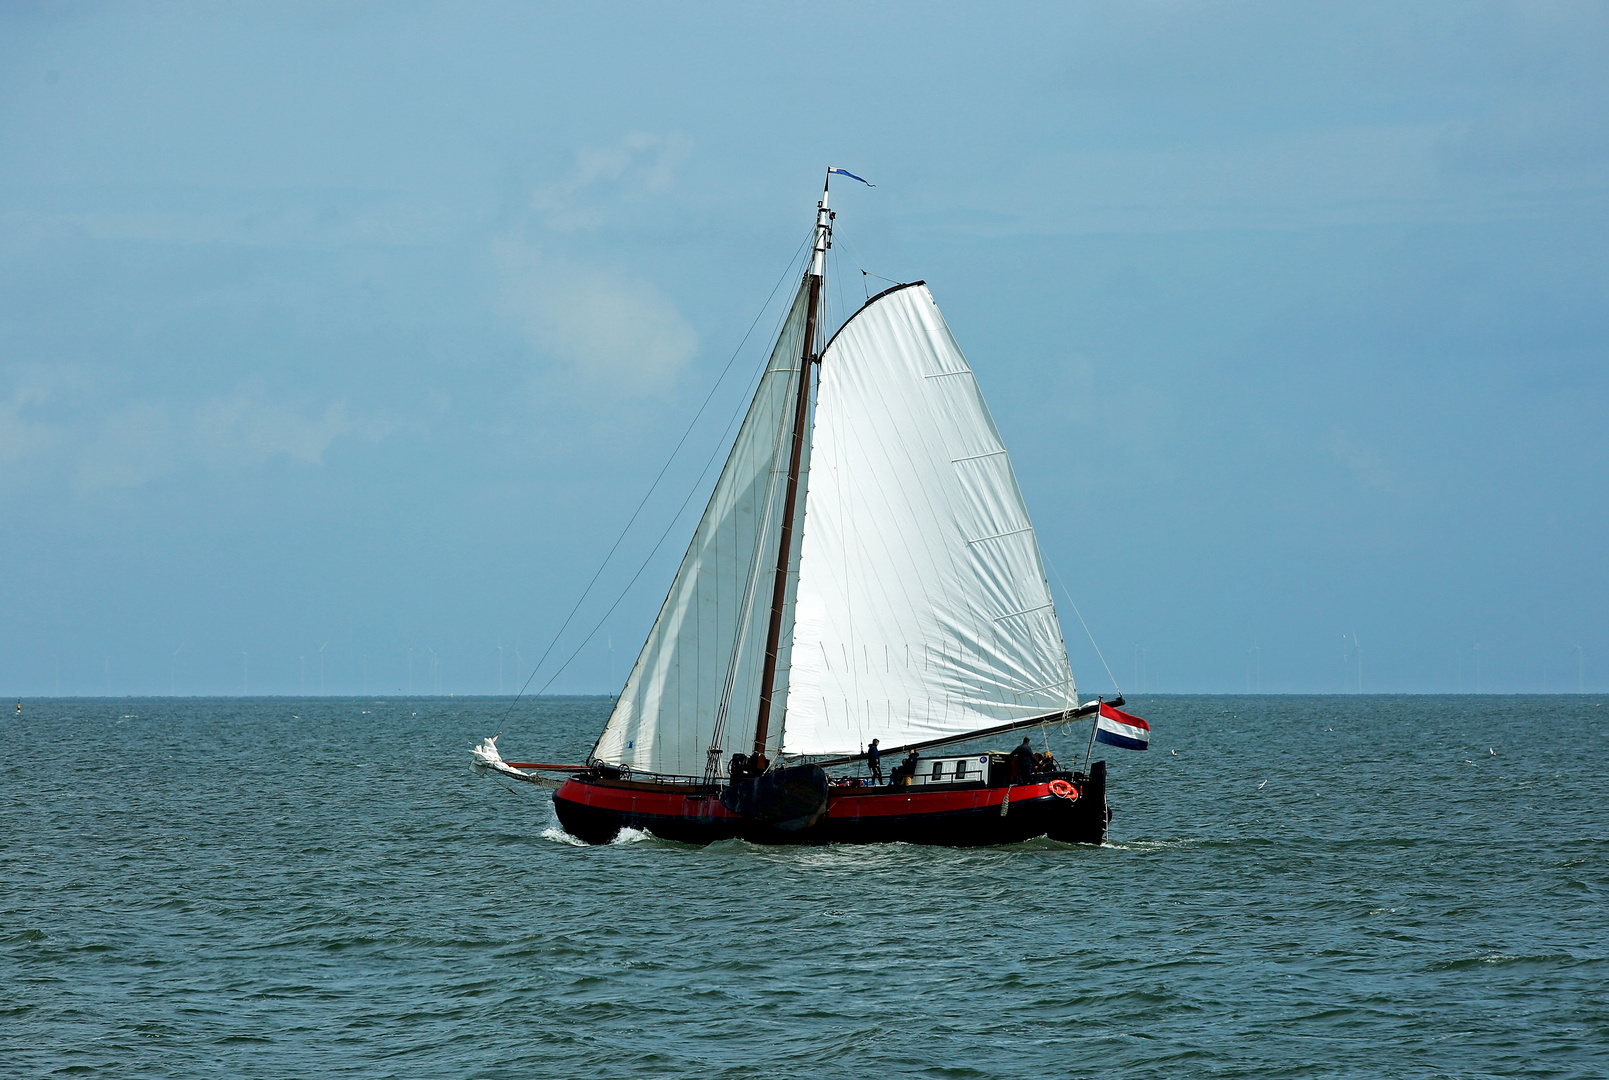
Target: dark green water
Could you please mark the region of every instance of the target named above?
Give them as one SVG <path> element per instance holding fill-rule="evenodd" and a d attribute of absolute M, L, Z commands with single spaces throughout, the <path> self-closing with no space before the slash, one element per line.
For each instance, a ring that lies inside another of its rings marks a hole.
<path fill-rule="evenodd" d="M 507 758 L 583 756 L 607 709 L 602 701 L 521 703 L 504 723 L 504 701 L 36 700 L 0 727 L 0 1075 L 156 1077 L 1331 1077 L 1602 1077 L 1609 1074 L 1609 709 L 1588 698 L 1160 697 L 1130 700 L 1156 731 L 1148 754 L 1112 750 L 1113 843 L 1099 850 L 1039 842 L 1003 849 L 685 847 L 649 840 L 577 848 L 557 833 L 546 792 L 472 774 L 469 742 L 500 730 Z"/>

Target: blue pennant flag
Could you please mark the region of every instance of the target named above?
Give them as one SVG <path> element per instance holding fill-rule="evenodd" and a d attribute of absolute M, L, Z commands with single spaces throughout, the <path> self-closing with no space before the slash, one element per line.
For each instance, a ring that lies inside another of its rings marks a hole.
<path fill-rule="evenodd" d="M 861 177 L 845 169 L 833 167 L 829 167 L 827 171 L 829 175 L 832 174 L 839 174 L 856 180 L 870 187 L 875 187 L 875 185 Z"/>

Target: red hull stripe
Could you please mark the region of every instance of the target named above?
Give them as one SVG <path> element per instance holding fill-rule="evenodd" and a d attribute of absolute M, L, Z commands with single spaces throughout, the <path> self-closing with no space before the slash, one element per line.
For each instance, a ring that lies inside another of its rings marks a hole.
<path fill-rule="evenodd" d="M 981 788 L 934 791 L 884 788 L 829 791 L 828 819 L 845 820 L 973 811 L 999 806 L 1009 790 L 1013 802 L 1050 797 L 1048 784 L 1018 785 L 1011 788 Z M 682 793 L 607 786 L 566 780 L 554 796 L 595 809 L 623 813 L 707 820 L 743 820 L 726 809 L 716 795 L 691 796 Z"/>
<path fill-rule="evenodd" d="M 723 806 L 717 795 L 691 796 L 683 793 L 615 787 L 577 782 L 573 779 L 567 781 L 555 792 L 555 796 L 590 808 L 632 814 L 691 818 L 705 820 L 742 820 Z"/>

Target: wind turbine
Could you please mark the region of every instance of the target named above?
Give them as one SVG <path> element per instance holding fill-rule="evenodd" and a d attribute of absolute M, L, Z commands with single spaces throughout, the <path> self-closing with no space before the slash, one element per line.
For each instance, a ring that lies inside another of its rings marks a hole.
<path fill-rule="evenodd" d="M 1576 644 L 1574 648 L 1577 653 L 1578 659 L 1578 694 L 1584 693 L 1584 656 L 1582 646 Z"/>
<path fill-rule="evenodd" d="M 439 679 L 439 659 L 438 655 L 433 648 L 426 646 L 427 651 L 429 652 L 431 657 L 430 664 L 430 683 L 433 693 L 439 696 L 440 692 Z"/>
<path fill-rule="evenodd" d="M 505 648 L 500 642 L 497 647 L 499 663 L 498 670 L 498 693 L 500 697 L 504 693 L 503 670 L 503 664 Z"/>
<path fill-rule="evenodd" d="M 1352 638 L 1355 652 L 1355 656 L 1357 668 L 1357 693 L 1361 695 L 1363 692 L 1363 654 L 1354 629 L 1352 633 Z"/>
<path fill-rule="evenodd" d="M 319 660 L 320 690 L 320 696 L 325 696 L 324 659 L 325 649 L 329 643 L 327 639 L 318 649 Z"/>
<path fill-rule="evenodd" d="M 243 672 L 242 697 L 247 696 L 248 692 L 249 660 L 248 651 L 244 649 L 240 651 L 243 658 Z"/>
<path fill-rule="evenodd" d="M 1474 656 L 1474 691 L 1477 695 L 1481 693 L 1481 685 L 1480 646 L 1477 641 L 1473 646 Z"/>
<path fill-rule="evenodd" d="M 405 647 L 408 667 L 407 672 L 407 692 L 410 697 L 413 693 L 413 647 Z"/>
<path fill-rule="evenodd" d="M 305 655 L 299 655 L 300 667 L 300 672 L 299 695 L 305 697 Z"/>
<path fill-rule="evenodd" d="M 182 643 L 174 650 L 170 659 L 170 697 L 175 696 L 176 673 L 176 661 L 178 656 L 184 647 L 184 643 Z"/>

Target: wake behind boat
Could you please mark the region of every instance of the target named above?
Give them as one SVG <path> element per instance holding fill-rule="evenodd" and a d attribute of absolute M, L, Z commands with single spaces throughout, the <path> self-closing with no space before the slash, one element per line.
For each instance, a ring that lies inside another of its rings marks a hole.
<path fill-rule="evenodd" d="M 719 479 L 643 649 L 588 760 L 580 766 L 504 763 L 492 739 L 474 750 L 479 764 L 552 787 L 560 824 L 580 840 L 604 844 L 628 827 L 695 844 L 738 836 L 763 843 L 909 842 L 962 845 L 1010 843 L 1037 836 L 1099 845 L 1109 822 L 1104 761 L 1069 770 L 1024 743 L 1011 752 L 941 753 L 948 748 L 1025 729 L 1095 719 L 1090 739 L 1143 749 L 1150 733 L 1144 722 L 1097 700 L 1080 705 L 1038 544 L 1009 459 L 972 372 L 924 282 L 897 285 L 872 297 L 820 348 L 826 264 L 834 218 L 825 188 L 818 210 L 811 258 Z M 899 761 L 883 784 L 879 759 Z"/>

